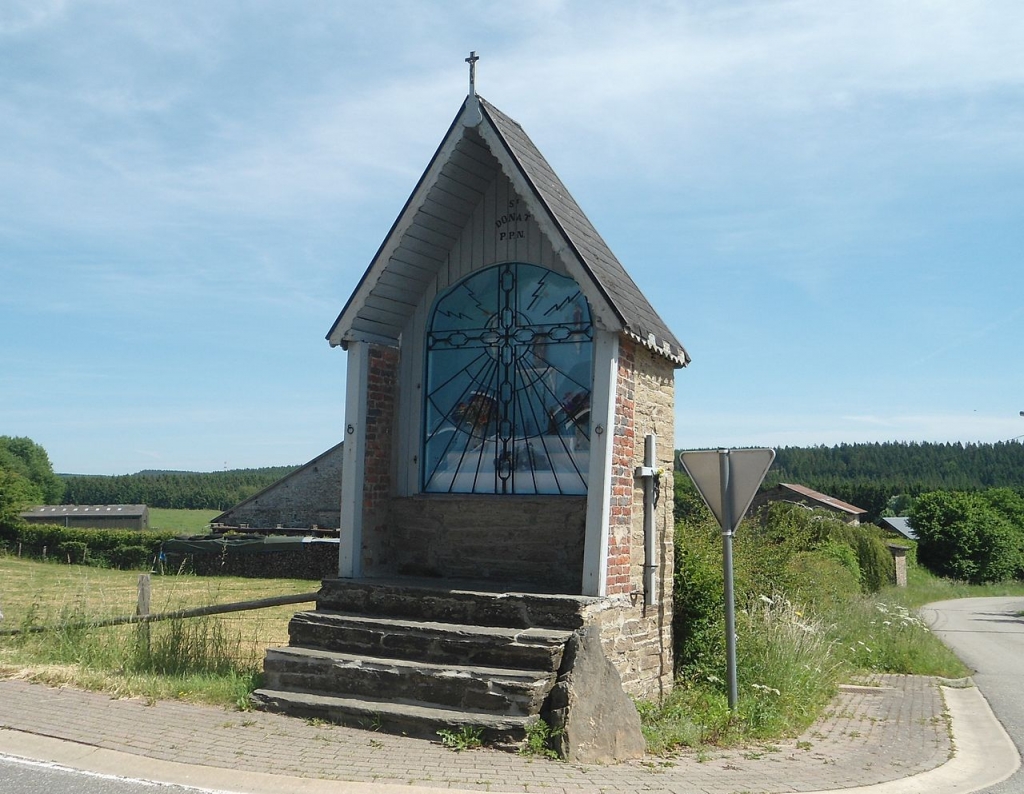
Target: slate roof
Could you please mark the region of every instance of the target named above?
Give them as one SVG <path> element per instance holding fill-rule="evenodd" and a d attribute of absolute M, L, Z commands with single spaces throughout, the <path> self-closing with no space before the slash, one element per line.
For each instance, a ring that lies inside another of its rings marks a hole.
<path fill-rule="evenodd" d="M 395 287 L 382 277 L 391 265 L 390 258 L 404 247 L 402 237 L 415 227 L 419 235 L 433 221 L 438 244 L 451 231 L 452 222 L 442 225 L 420 211 L 421 205 L 439 194 L 438 185 L 446 176 L 446 166 L 460 170 L 468 161 L 455 162 L 475 146 L 488 145 L 500 168 L 517 171 L 534 195 L 528 197 L 545 210 L 556 232 L 619 322 L 622 332 L 681 367 L 689 363 L 690 357 L 598 233 L 552 168 L 518 123 L 478 96 L 470 96 L 463 104 L 405 206 L 327 336 L 332 344 L 345 344 L 346 340 L 368 333 L 365 328 L 376 324 L 382 339 L 395 338 L 395 324 L 385 319 L 389 313 L 400 315 L 401 311 L 381 311 L 381 295 Z M 480 125 L 486 125 L 491 138 L 499 142 L 502 151 L 495 151 L 480 138 L 472 121 L 474 113 L 480 113 Z M 452 219 L 467 217 L 470 194 L 454 199 L 463 203 L 461 216 L 453 213 Z M 486 166 L 474 161 L 473 165 L 480 168 L 477 176 L 486 180 Z M 373 302 L 378 316 L 369 322 L 367 310 Z M 425 265 L 422 259 L 416 263 L 423 273 Z M 365 330 L 356 332 L 355 326 L 361 323 Z M 452 194 L 446 193 L 445 201 L 453 201 Z"/>
<path fill-rule="evenodd" d="M 888 528 L 911 540 L 917 540 L 917 533 L 910 525 L 908 517 L 885 517 L 881 519 Z"/>
<path fill-rule="evenodd" d="M 557 223 L 567 242 L 573 249 L 620 318 L 626 333 L 644 345 L 671 359 L 680 366 L 685 366 L 690 360 L 685 350 L 640 290 L 584 213 L 555 172 L 519 124 L 485 100 L 479 98 L 486 118 L 491 121 L 505 146 Z"/>

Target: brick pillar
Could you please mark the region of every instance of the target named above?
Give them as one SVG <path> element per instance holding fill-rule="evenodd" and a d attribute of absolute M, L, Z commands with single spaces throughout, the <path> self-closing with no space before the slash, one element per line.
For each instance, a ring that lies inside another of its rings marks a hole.
<path fill-rule="evenodd" d="M 366 397 L 365 446 L 363 494 L 363 563 L 367 571 L 388 564 L 388 530 L 390 501 L 393 495 L 393 479 L 394 465 L 393 444 L 396 415 L 398 372 L 400 353 L 398 349 L 371 344 L 368 353 L 367 392 Z"/>
<path fill-rule="evenodd" d="M 635 344 L 625 340 L 620 343 L 612 453 L 611 494 L 609 517 L 607 579 L 607 595 L 628 594 L 634 589 L 630 574 L 632 561 L 631 538 L 633 523 L 634 499 L 634 483 L 633 468 L 636 451 L 635 418 L 635 377 L 634 362 Z M 642 497 L 638 507 L 642 510 Z"/>
<path fill-rule="evenodd" d="M 601 635 L 605 651 L 618 670 L 625 690 L 633 696 L 658 699 L 671 689 L 673 680 L 672 624 L 672 592 L 674 533 L 672 464 L 674 453 L 674 369 L 669 361 L 626 338 L 620 338 L 612 461 L 608 543 L 607 594 L 615 607 L 601 613 Z M 661 491 L 655 515 L 656 574 L 652 605 L 645 607 L 643 595 L 644 537 L 644 492 L 642 480 L 635 477 L 636 468 L 643 465 L 644 437 L 649 433 L 657 436 L 657 466 L 661 471 L 658 481 Z"/>

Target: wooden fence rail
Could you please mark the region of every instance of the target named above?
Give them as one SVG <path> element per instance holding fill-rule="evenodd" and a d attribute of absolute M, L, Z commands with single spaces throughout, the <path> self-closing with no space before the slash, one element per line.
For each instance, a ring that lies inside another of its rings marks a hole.
<path fill-rule="evenodd" d="M 106 627 L 129 624 L 144 624 L 158 621 L 205 616 L 260 609 L 293 604 L 316 602 L 317 592 L 269 597 L 248 601 L 223 604 L 151 614 L 143 614 L 54 626 L 31 626 L 21 629 L 8 629 L 0 630 L 0 636 L 13 636 L 24 633 L 38 633 L 60 629 L 71 630 Z"/>

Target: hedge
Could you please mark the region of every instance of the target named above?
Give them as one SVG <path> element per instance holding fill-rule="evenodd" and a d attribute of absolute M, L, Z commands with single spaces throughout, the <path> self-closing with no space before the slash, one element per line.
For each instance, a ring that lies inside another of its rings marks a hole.
<path fill-rule="evenodd" d="M 158 556 L 163 542 L 176 536 L 175 532 L 155 532 L 121 529 L 93 529 L 65 527 L 57 525 L 25 523 L 15 527 L 7 527 L 0 538 L 0 543 L 13 552 L 17 552 L 24 556 L 40 558 L 58 558 L 68 562 L 118 568 L 131 570 L 149 567 Z"/>

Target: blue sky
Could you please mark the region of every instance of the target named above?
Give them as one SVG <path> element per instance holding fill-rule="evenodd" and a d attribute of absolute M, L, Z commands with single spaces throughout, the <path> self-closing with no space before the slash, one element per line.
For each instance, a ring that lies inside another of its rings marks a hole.
<path fill-rule="evenodd" d="M 523 125 L 617 255 L 694 358 L 677 376 L 677 447 L 824 445 L 868 441 L 999 441 L 1024 434 L 1024 93 L 1024 3 L 1004 1 L 583 2 L 130 2 L 119 0 L 5 0 L 0 15 L 0 435 L 29 436 L 46 448 L 57 472 L 120 474 L 150 468 L 208 470 L 303 463 L 341 439 L 346 356 L 323 338 L 401 208 L 467 93 L 469 50 L 479 51 L 477 91 Z"/>

